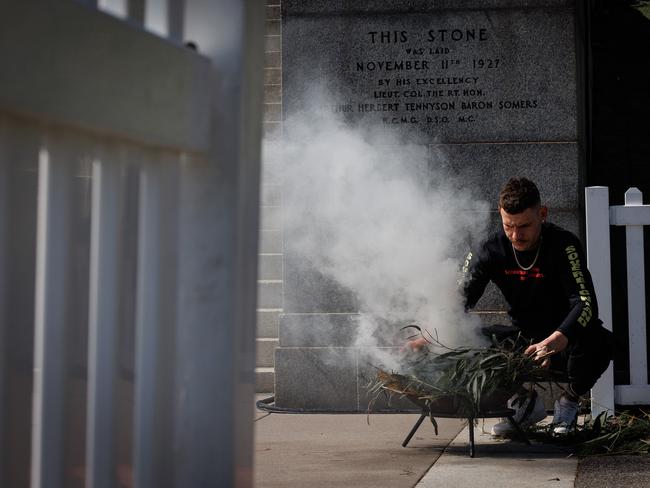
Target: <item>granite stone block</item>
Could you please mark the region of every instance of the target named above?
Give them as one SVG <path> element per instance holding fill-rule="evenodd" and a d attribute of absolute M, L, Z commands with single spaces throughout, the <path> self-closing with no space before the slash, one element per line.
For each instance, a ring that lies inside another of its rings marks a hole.
<path fill-rule="evenodd" d="M 269 20 L 280 20 L 281 18 L 281 11 L 279 3 L 279 0 L 275 4 L 271 5 L 267 5 L 266 10 L 266 19 Z"/>
<path fill-rule="evenodd" d="M 314 268 L 308 261 L 285 250 L 284 259 L 284 309 L 286 313 L 358 313 L 358 302 L 353 293 Z M 291 241 L 287 239 L 287 243 Z"/>
<path fill-rule="evenodd" d="M 282 99 L 281 94 L 281 86 L 278 84 L 265 84 L 264 89 L 264 103 L 281 103 Z"/>
<path fill-rule="evenodd" d="M 256 340 L 256 367 L 273 367 L 274 356 L 274 352 L 278 345 L 278 339 L 270 338 L 259 338 L 259 336 Z"/>
<path fill-rule="evenodd" d="M 259 253 L 282 253 L 282 234 L 280 230 L 260 230 L 260 238 Z"/>
<path fill-rule="evenodd" d="M 281 103 L 263 103 L 263 120 L 266 122 L 281 122 L 282 107 Z"/>
<path fill-rule="evenodd" d="M 258 280 L 282 280 L 283 276 L 282 267 L 282 255 L 273 255 L 263 254 L 259 255 L 258 270 Z"/>
<path fill-rule="evenodd" d="M 280 318 L 279 331 L 280 343 L 282 347 L 350 347 L 354 346 L 359 324 L 359 314 L 318 314 L 314 313 L 306 314 L 290 314 L 284 313 Z"/>
<path fill-rule="evenodd" d="M 283 98 L 285 118 L 299 111 L 335 112 L 351 122 L 384 127 L 414 142 L 554 141 L 575 141 L 577 137 L 576 61 L 574 47 L 574 18 L 572 9 L 553 7 L 537 8 L 435 10 L 435 14 L 400 13 L 401 2 L 390 2 L 390 8 L 364 12 L 356 7 L 341 15 L 307 15 L 297 7 L 295 16 L 290 6 L 284 6 L 282 63 L 284 93 L 291 95 Z M 313 102 L 324 90 L 331 95 L 314 106 Z"/>
<path fill-rule="evenodd" d="M 279 338 L 279 320 L 280 312 L 278 311 L 261 310 L 257 312 L 257 332 L 256 337 L 261 338 Z"/>
<path fill-rule="evenodd" d="M 281 230 L 282 215 L 281 206 L 268 206 L 266 205 L 261 207 L 260 226 L 260 230 Z"/>
<path fill-rule="evenodd" d="M 264 83 L 272 85 L 280 85 L 282 78 L 281 69 L 279 68 L 265 67 L 264 72 Z"/>
<path fill-rule="evenodd" d="M 536 182 L 545 205 L 556 211 L 577 211 L 579 205 L 578 146 L 574 141 L 564 143 L 515 143 L 436 145 L 430 147 L 430 167 L 433 176 L 440 170 L 448 172 L 455 176 L 475 198 L 487 201 L 492 209 L 497 210 L 499 190 L 511 176 L 524 176 Z"/>
<path fill-rule="evenodd" d="M 392 0 L 388 2 L 384 0 L 356 0 L 352 2 L 348 0 L 282 0 L 282 8 L 284 15 L 315 14 L 362 12 L 420 13 L 437 11 L 447 9 L 477 9 L 563 7 L 572 7 L 573 0 L 440 0 L 433 1 L 429 0 Z"/>
<path fill-rule="evenodd" d="M 265 34 L 268 35 L 280 35 L 282 31 L 281 25 L 281 21 L 279 20 L 266 20 L 265 23 Z"/>
<path fill-rule="evenodd" d="M 265 38 L 265 53 L 275 52 L 279 52 L 281 47 L 281 36 L 273 35 L 275 36 L 270 36 L 266 35 Z"/>
<path fill-rule="evenodd" d="M 265 140 L 270 141 L 279 141 L 282 136 L 282 122 L 263 122 L 263 136 Z"/>
<path fill-rule="evenodd" d="M 267 51 L 265 54 L 265 66 L 270 68 L 275 67 L 281 67 L 281 56 L 279 51 Z"/>
<path fill-rule="evenodd" d="M 358 371 L 356 350 L 352 348 L 290 348 L 280 347 L 275 351 L 275 404 L 279 407 L 336 411 L 346 410 L 359 411 L 358 393 Z"/>
<path fill-rule="evenodd" d="M 277 184 L 262 184 L 261 189 L 261 204 L 268 206 L 281 206 L 282 202 L 282 191 L 281 185 Z"/>
<path fill-rule="evenodd" d="M 283 305 L 282 300 L 282 282 L 266 282 L 258 282 L 258 308 L 263 309 L 281 309 Z"/>

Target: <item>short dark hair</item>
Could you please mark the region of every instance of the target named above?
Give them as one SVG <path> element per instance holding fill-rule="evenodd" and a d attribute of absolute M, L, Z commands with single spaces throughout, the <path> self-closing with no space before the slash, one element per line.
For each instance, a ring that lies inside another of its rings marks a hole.
<path fill-rule="evenodd" d="M 514 177 L 509 179 L 502 189 L 499 195 L 499 207 L 509 214 L 517 214 L 522 212 L 529 208 L 535 207 L 541 203 L 540 195 L 537 187 L 534 182 L 524 177 Z"/>

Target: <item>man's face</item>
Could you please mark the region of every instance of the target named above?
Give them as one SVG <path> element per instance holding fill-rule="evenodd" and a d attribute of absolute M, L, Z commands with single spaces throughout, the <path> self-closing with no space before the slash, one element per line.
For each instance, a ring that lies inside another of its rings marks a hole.
<path fill-rule="evenodd" d="M 517 251 L 525 251 L 534 248 L 538 241 L 541 231 L 542 224 L 546 218 L 548 210 L 545 206 L 538 206 L 529 208 L 518 214 L 510 214 L 501 208 L 499 209 L 502 220 L 503 228 L 506 235 Z"/>

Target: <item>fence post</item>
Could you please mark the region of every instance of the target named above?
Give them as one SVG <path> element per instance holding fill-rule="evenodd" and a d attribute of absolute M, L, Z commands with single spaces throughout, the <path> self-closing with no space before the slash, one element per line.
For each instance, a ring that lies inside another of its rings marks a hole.
<path fill-rule="evenodd" d="M 611 274 L 610 253 L 610 227 L 608 187 L 595 186 L 585 188 L 587 266 L 591 273 L 599 306 L 599 315 L 605 328 L 612 330 Z M 614 393 L 613 366 L 611 362 L 607 369 L 591 390 L 591 404 L 592 416 L 596 416 L 603 412 L 614 413 Z"/>
<path fill-rule="evenodd" d="M 646 329 L 645 292 L 643 225 L 626 225 L 627 284 L 628 302 L 629 343 L 630 365 L 630 385 L 647 385 L 648 378 L 647 369 Z M 641 191 L 636 188 L 629 188 L 625 194 L 625 206 L 642 206 L 643 198 Z"/>

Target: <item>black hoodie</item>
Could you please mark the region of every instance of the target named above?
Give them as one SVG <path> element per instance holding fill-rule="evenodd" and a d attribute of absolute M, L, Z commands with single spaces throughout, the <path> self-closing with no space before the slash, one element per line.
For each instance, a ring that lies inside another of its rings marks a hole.
<path fill-rule="evenodd" d="M 537 341 L 544 339 L 554 331 L 559 330 L 572 342 L 600 325 L 597 303 L 591 276 L 586 266 L 586 258 L 578 238 L 573 234 L 553 224 L 545 223 L 542 227 L 540 244 L 535 249 L 521 252 L 517 250 L 517 263 L 512 245 L 502 230 L 485 241 L 477 252 L 469 252 L 463 267 L 463 284 L 467 308 L 473 308 L 482 295 L 489 280 L 493 281 L 503 294 L 510 308 L 509 313 L 515 326 L 521 329 L 524 336 Z"/>

